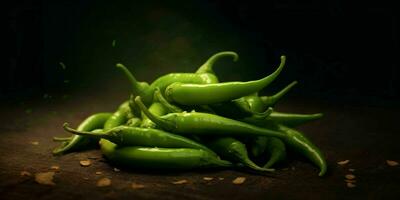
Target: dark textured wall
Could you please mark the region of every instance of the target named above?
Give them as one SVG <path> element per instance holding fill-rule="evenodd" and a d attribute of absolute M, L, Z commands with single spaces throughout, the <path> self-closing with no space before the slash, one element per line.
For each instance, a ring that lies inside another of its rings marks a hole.
<path fill-rule="evenodd" d="M 11 3 L 7 8 L 7 22 L 5 30 L 6 58 L 0 85 L 1 98 L 6 98 L 20 95 L 29 96 L 54 91 L 74 90 L 93 84 L 124 78 L 114 67 L 116 62 L 121 62 L 129 66 L 138 78 L 150 82 L 160 75 L 174 71 L 189 72 L 193 71 L 212 54 L 219 51 L 230 50 L 238 52 L 240 56 L 239 62 L 233 63 L 228 59 L 219 61 L 215 69 L 222 81 L 237 80 L 249 80 L 262 77 L 271 72 L 277 64 L 282 53 L 288 56 L 287 67 L 279 78 L 266 93 L 276 90 L 294 80 L 301 82 L 291 95 L 318 97 L 333 99 L 338 98 L 379 101 L 384 100 L 396 100 L 399 96 L 399 64 L 394 52 L 398 51 L 398 16 L 393 5 L 381 1 L 357 3 L 335 0 L 323 1 L 268 1 L 262 4 L 258 1 L 220 0 L 196 1 L 77 1 L 38 1 L 24 0 Z M 66 69 L 61 68 L 60 62 L 64 62 Z M 113 39 L 116 45 L 112 46 Z"/>

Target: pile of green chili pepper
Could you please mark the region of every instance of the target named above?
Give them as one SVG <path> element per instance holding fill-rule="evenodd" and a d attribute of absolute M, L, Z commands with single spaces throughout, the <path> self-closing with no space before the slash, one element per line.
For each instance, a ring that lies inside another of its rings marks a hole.
<path fill-rule="evenodd" d="M 293 151 L 302 155 L 319 168 L 319 176 L 323 176 L 327 169 L 327 163 L 321 151 L 302 133 L 293 127 L 321 118 L 323 114 L 299 114 L 278 112 L 273 109 L 275 105 L 297 82 L 293 82 L 272 96 L 259 96 L 258 92 L 265 88 L 275 80 L 285 66 L 286 56 L 281 56 L 280 64 L 274 72 L 258 80 L 243 82 L 220 82 L 213 70 L 214 63 L 222 57 L 231 57 L 235 62 L 239 56 L 234 52 L 227 51 L 218 53 L 212 56 L 194 73 L 171 73 L 160 77 L 150 84 L 138 81 L 124 65 L 120 64 L 116 65 L 128 78 L 131 89 L 131 96 L 112 113 L 96 113 L 86 119 L 74 130 L 66 122 L 63 129 L 74 135 L 65 138 L 55 137 L 54 140 L 63 142 L 52 152 L 56 155 L 87 149 L 95 148 L 99 145 L 104 156 L 112 163 L 130 168 L 159 169 L 166 169 L 171 170 L 219 167 L 217 168 L 238 168 L 269 172 L 273 172 L 275 167 L 286 160 L 287 154 Z"/>

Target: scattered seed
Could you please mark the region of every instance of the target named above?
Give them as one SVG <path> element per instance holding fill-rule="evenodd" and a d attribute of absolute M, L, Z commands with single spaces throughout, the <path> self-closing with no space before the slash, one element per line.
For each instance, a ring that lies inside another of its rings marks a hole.
<path fill-rule="evenodd" d="M 338 161 L 337 164 L 341 165 L 345 165 L 349 163 L 351 161 L 349 160 L 345 160 L 341 161 Z"/>
<path fill-rule="evenodd" d="M 222 177 L 217 178 L 220 180 L 224 180 L 224 178 Z"/>
<path fill-rule="evenodd" d="M 345 182 L 350 183 L 356 183 L 356 180 L 355 179 L 351 180 L 349 179 L 345 179 Z"/>
<path fill-rule="evenodd" d="M 172 182 L 173 184 L 177 185 L 182 184 L 186 184 L 188 181 L 184 179 L 182 180 L 180 180 Z"/>
<path fill-rule="evenodd" d="M 90 166 L 91 165 L 91 161 L 89 160 L 81 160 L 80 163 L 81 166 L 86 167 Z"/>
<path fill-rule="evenodd" d="M 52 170 L 59 171 L 60 167 L 55 165 L 53 166 L 51 166 L 50 169 Z"/>
<path fill-rule="evenodd" d="M 85 180 L 89 180 L 89 178 L 87 177 L 82 178 Z"/>
<path fill-rule="evenodd" d="M 39 145 L 39 142 L 37 141 L 32 141 L 31 144 L 34 145 Z"/>
<path fill-rule="evenodd" d="M 45 185 L 55 185 L 55 182 L 54 184 L 53 179 L 55 172 L 43 172 L 41 173 L 36 173 L 35 176 L 35 181 L 40 184 Z"/>
<path fill-rule="evenodd" d="M 349 172 L 354 172 L 356 170 L 352 168 L 351 168 L 347 170 L 351 171 Z"/>
<path fill-rule="evenodd" d="M 234 184 L 238 184 L 236 185 L 240 184 L 243 184 L 245 182 L 246 178 L 244 177 L 239 177 L 235 178 L 232 182 Z"/>
<path fill-rule="evenodd" d="M 349 174 L 345 175 L 346 180 L 347 179 L 350 179 L 351 180 L 356 178 L 355 175 L 351 174 Z"/>
<path fill-rule="evenodd" d="M 346 184 L 348 188 L 352 188 L 356 187 L 356 185 L 352 183 L 349 182 L 347 183 Z"/>
<path fill-rule="evenodd" d="M 95 172 L 96 175 L 102 175 L 103 173 L 99 171 Z"/>
<path fill-rule="evenodd" d="M 131 186 L 132 189 L 140 189 L 145 188 L 145 185 L 136 183 L 132 183 Z"/>
<path fill-rule="evenodd" d="M 112 185 L 111 184 L 111 179 L 107 178 L 103 178 L 99 180 L 98 179 L 96 186 L 100 187 L 104 187 Z"/>
<path fill-rule="evenodd" d="M 29 177 L 33 175 L 29 172 L 27 171 L 26 171 L 21 171 L 20 174 L 20 176 L 28 176 Z"/>
<path fill-rule="evenodd" d="M 399 165 L 399 163 L 395 161 L 391 160 L 386 160 L 386 163 L 390 166 L 395 166 Z"/>
<path fill-rule="evenodd" d="M 112 169 L 116 172 L 119 172 L 121 170 L 117 168 Z"/>
<path fill-rule="evenodd" d="M 203 177 L 203 180 L 210 181 L 214 179 L 213 177 Z"/>

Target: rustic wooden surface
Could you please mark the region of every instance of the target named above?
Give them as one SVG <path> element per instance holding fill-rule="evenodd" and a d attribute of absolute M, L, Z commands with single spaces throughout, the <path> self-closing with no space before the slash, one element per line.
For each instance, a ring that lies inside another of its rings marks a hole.
<path fill-rule="evenodd" d="M 316 168 L 303 159 L 291 157 L 288 162 L 280 167 L 273 177 L 232 170 L 215 170 L 163 173 L 122 169 L 118 171 L 103 158 L 98 149 L 55 157 L 50 153 L 57 143 L 52 141 L 51 137 L 69 135 L 60 128 L 65 121 L 75 126 L 92 112 L 113 111 L 126 96 L 125 88 L 115 89 L 109 88 L 98 90 L 84 90 L 65 98 L 60 94 L 56 94 L 51 98 L 39 98 L 22 102 L 5 102 L 1 103 L 0 130 L 0 199 L 120 199 L 124 198 L 139 199 L 309 199 L 392 199 L 400 197 L 400 166 L 391 167 L 386 164 L 387 159 L 400 161 L 399 150 L 400 130 L 397 123 L 400 109 L 387 106 L 371 106 L 307 100 L 287 99 L 279 105 L 278 110 L 309 113 L 322 111 L 326 114 L 322 120 L 300 127 L 322 150 L 326 155 L 329 165 L 329 173 L 324 177 L 318 177 Z M 54 177 L 55 186 L 41 185 L 35 182 L 33 177 L 35 173 L 53 171 L 49 168 L 54 165 L 61 167 Z M 355 188 L 347 188 L 343 176 L 350 173 L 348 168 L 353 168 L 357 180 Z M 111 179 L 112 183 L 109 187 L 97 187 L 95 182 L 104 177 Z M 240 176 L 246 177 L 246 181 L 241 185 L 232 185 L 232 180 Z M 92 160 L 92 165 L 88 167 L 81 167 L 78 161 L 88 159 Z M 131 183 L 144 184 L 144 189 L 132 189 Z M 175 185 L 171 182 L 186 179 L 188 184 Z M 341 166 L 336 162 L 347 159 L 351 160 L 347 165 Z M 20 176 L 21 171 L 29 171 L 33 176 Z M 202 177 L 215 177 L 210 181 L 205 181 Z M 95 175 L 99 170 L 103 175 Z"/>

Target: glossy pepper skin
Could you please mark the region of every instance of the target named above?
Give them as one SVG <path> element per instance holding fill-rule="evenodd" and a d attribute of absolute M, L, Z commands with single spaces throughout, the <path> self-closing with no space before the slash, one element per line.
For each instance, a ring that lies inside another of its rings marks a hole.
<path fill-rule="evenodd" d="M 280 124 L 276 124 L 274 128 L 279 131 L 283 132 L 288 136 L 282 139 L 285 143 L 287 146 L 306 157 L 320 169 L 319 176 L 323 176 L 326 173 L 327 169 L 327 164 L 324 156 L 318 147 L 315 146 L 304 134 L 299 131 L 296 130 Z"/>
<path fill-rule="evenodd" d="M 157 102 L 153 102 L 149 108 L 149 112 L 150 112 L 155 115 L 163 115 L 167 113 L 167 111 L 163 105 L 161 103 Z M 140 126 L 140 127 L 145 128 L 155 128 L 156 126 L 157 125 L 153 122 L 142 112 L 141 117 L 142 115 L 142 122 Z"/>
<path fill-rule="evenodd" d="M 132 118 L 131 118 L 124 124 L 127 126 L 132 127 L 136 127 L 140 126 L 140 125 L 142 122 L 140 118 L 134 117 Z"/>
<path fill-rule="evenodd" d="M 54 156 L 55 155 L 63 154 L 68 152 L 77 151 L 81 149 L 85 148 L 96 142 L 86 137 L 77 135 L 73 135 L 69 140 L 63 142 L 61 146 L 57 147 L 53 152 Z M 77 130 L 82 131 L 91 131 L 95 129 L 102 128 L 103 128 L 105 122 L 110 118 L 112 114 L 110 113 L 98 113 L 92 115 L 87 118 L 78 126 Z"/>
<path fill-rule="evenodd" d="M 270 115 L 264 118 L 255 118 L 254 116 L 241 119 L 239 120 L 245 122 L 259 126 L 263 126 L 266 124 L 272 124 L 277 123 L 285 125 L 290 127 L 294 127 L 319 119 L 323 117 L 323 113 L 309 114 L 305 114 L 287 113 L 277 112 L 273 111 Z"/>
<path fill-rule="evenodd" d="M 120 146 L 134 146 L 151 147 L 174 148 L 187 148 L 200 149 L 214 153 L 214 152 L 205 146 L 194 141 L 179 135 L 172 134 L 161 130 L 148 128 L 131 127 L 125 126 L 121 126 L 115 127 L 107 131 L 96 132 L 78 131 L 71 128 L 65 122 L 64 127 L 65 130 L 74 134 L 86 136 L 99 139 L 105 139 Z"/>
<path fill-rule="evenodd" d="M 241 97 L 246 96 L 259 91 L 268 85 L 277 78 L 283 68 L 285 64 L 286 58 L 285 56 L 281 56 L 281 63 L 277 70 L 268 76 L 261 79 L 252 81 L 244 82 L 226 82 L 222 83 L 200 84 L 187 83 L 175 82 L 168 86 L 165 90 L 165 96 L 168 101 L 175 102 L 181 105 L 204 105 L 220 103 L 230 101 Z"/>
<path fill-rule="evenodd" d="M 102 139 L 100 142 L 101 149 L 106 158 L 112 162 L 119 165 L 131 168 L 157 169 L 160 170 L 188 170 L 188 169 L 220 167 L 230 167 L 234 166 L 230 162 L 222 160 L 209 152 L 201 149 L 181 148 L 155 148 L 131 146 L 125 147 L 119 147 L 115 144 L 107 140 Z"/>
<path fill-rule="evenodd" d="M 167 111 L 169 113 L 178 113 L 183 112 L 183 109 L 179 108 L 179 107 L 168 102 L 163 96 L 159 88 L 156 88 L 156 89 L 154 93 L 154 99 L 157 103 L 158 102 L 163 105 L 163 106 Z M 158 114 L 158 116 L 164 115 L 162 114 Z M 151 112 L 151 108 L 149 108 L 150 113 Z"/>
<path fill-rule="evenodd" d="M 268 138 L 267 148 L 266 151 L 267 151 L 269 155 L 269 159 L 265 165 L 262 167 L 266 168 L 270 168 L 277 163 L 281 162 L 285 160 L 287 155 L 285 145 L 282 140 L 277 138 L 271 137 L 272 138 Z"/>
<path fill-rule="evenodd" d="M 297 81 L 294 81 L 287 86 L 283 89 L 275 94 L 271 96 L 258 96 L 258 93 L 256 93 L 236 99 L 231 101 L 215 104 L 210 105 L 216 114 L 227 117 L 235 119 L 239 119 L 247 117 L 251 117 L 254 114 L 261 113 L 265 111 L 269 107 L 273 107 L 291 88 L 297 84 Z"/>
<path fill-rule="evenodd" d="M 160 117 L 155 115 L 151 114 L 142 102 L 141 103 L 140 97 L 136 97 L 135 101 L 142 111 L 155 123 L 164 130 L 184 135 L 184 134 L 203 135 L 226 136 L 268 136 L 279 137 L 281 138 L 286 136 L 281 132 L 275 131 L 259 127 L 235 120 L 223 117 L 216 115 L 205 113 L 189 112 L 191 113 L 171 113 Z"/>
<path fill-rule="evenodd" d="M 265 106 L 269 107 L 273 107 L 278 101 L 282 99 L 282 97 L 286 95 L 298 82 L 296 81 L 294 81 L 288 85 L 280 91 L 275 94 L 271 96 L 263 96 L 259 97 L 261 101 Z"/>
<path fill-rule="evenodd" d="M 131 111 L 128 101 L 124 101 L 119 107 L 110 117 L 105 123 L 104 126 L 104 130 L 108 130 L 112 128 L 126 123 L 127 120 L 131 117 L 133 117 Z"/>
<path fill-rule="evenodd" d="M 221 58 L 226 56 L 233 57 L 233 61 L 237 61 L 238 55 L 234 52 L 227 51 L 218 53 L 212 56 L 194 73 L 172 73 L 162 76 L 157 79 L 150 85 L 138 82 L 125 66 L 119 63 L 116 66 L 122 70 L 127 76 L 132 86 L 132 91 L 135 96 L 141 96 L 145 105 L 150 105 L 153 100 L 153 94 L 156 88 L 158 88 L 163 92 L 166 87 L 176 82 L 189 83 L 200 84 L 204 84 L 217 83 L 218 79 L 215 75 L 212 68 L 215 62 Z"/>
<path fill-rule="evenodd" d="M 221 138 L 212 139 L 211 141 L 207 142 L 207 146 L 209 147 L 219 155 L 222 159 L 232 161 L 230 162 L 236 163 L 240 163 L 254 170 L 259 171 L 267 171 L 271 172 L 275 170 L 260 167 L 252 161 L 249 159 L 247 150 L 245 144 L 244 144 L 238 140 L 231 137 L 219 137 Z"/>

